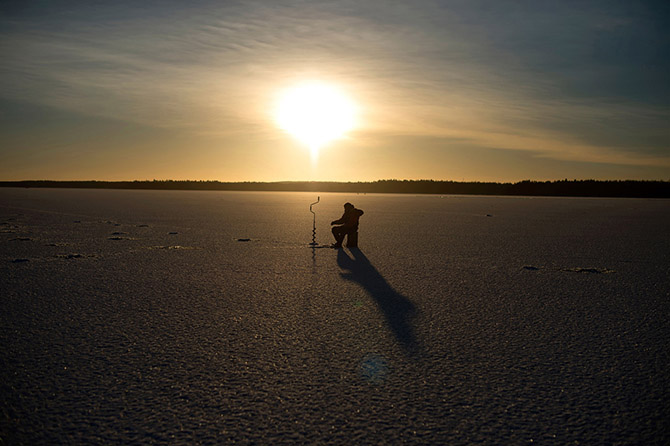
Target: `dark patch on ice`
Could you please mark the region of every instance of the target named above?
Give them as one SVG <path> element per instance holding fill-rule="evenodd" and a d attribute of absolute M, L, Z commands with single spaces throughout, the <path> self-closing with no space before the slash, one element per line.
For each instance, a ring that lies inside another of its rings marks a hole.
<path fill-rule="evenodd" d="M 570 272 L 582 273 L 601 274 L 605 274 L 612 273 L 615 271 L 604 268 L 588 268 L 576 267 L 574 268 L 567 268 L 563 269 L 563 271 Z"/>
<path fill-rule="evenodd" d="M 248 242 L 253 240 L 249 238 L 248 238 L 237 238 L 236 241 L 241 242 Z"/>
<path fill-rule="evenodd" d="M 13 263 L 22 263 L 29 262 L 29 259 L 23 258 L 17 258 L 10 261 Z"/>
<path fill-rule="evenodd" d="M 149 227 L 149 225 L 147 224 L 139 224 L 141 225 L 137 225 L 137 227 L 143 227 L 141 228 Z"/>
<path fill-rule="evenodd" d="M 157 249 L 176 250 L 192 250 L 199 249 L 199 248 L 187 246 L 173 245 L 171 246 L 153 246 L 148 248 L 151 249 Z"/>
<path fill-rule="evenodd" d="M 32 241 L 32 239 L 28 237 L 18 237 L 10 240 L 11 241 Z"/>
<path fill-rule="evenodd" d="M 74 253 L 70 254 L 60 254 L 55 257 L 66 259 L 70 259 L 81 258 L 85 257 L 84 255 L 77 253 Z"/>
<path fill-rule="evenodd" d="M 47 243 L 49 244 L 45 244 L 45 246 L 58 247 L 64 247 L 70 245 L 67 243 Z"/>
<path fill-rule="evenodd" d="M 108 240 L 136 240 L 136 239 L 128 237 L 114 236 L 113 237 L 109 237 Z"/>
<path fill-rule="evenodd" d="M 125 232 L 113 232 L 112 235 L 127 235 L 127 233 Z"/>
<path fill-rule="evenodd" d="M 603 268 L 589 268 L 575 267 L 573 268 L 550 268 L 550 270 L 555 271 L 573 272 L 578 273 L 601 274 L 606 274 L 615 272 L 609 269 Z M 526 265 L 521 268 L 529 271 L 536 271 L 544 269 L 543 267 L 534 266 L 530 265 Z"/>
<path fill-rule="evenodd" d="M 74 220 L 73 223 L 81 223 L 81 220 Z"/>
<path fill-rule="evenodd" d="M 491 214 L 486 214 L 487 217 L 493 217 L 493 215 Z"/>
<path fill-rule="evenodd" d="M 174 231 L 172 232 L 168 232 L 169 235 L 175 235 L 179 233 L 175 231 Z"/>

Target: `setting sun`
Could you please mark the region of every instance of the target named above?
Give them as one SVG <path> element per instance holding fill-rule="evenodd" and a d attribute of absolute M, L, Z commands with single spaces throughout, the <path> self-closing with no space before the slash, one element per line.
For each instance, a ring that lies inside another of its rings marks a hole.
<path fill-rule="evenodd" d="M 322 146 L 331 141 L 341 137 L 355 127 L 355 107 L 353 103 L 344 93 L 333 86 L 319 83 L 305 83 L 288 89 L 282 92 L 279 98 L 275 118 L 280 128 L 293 136 L 308 146 L 314 159 Z"/>

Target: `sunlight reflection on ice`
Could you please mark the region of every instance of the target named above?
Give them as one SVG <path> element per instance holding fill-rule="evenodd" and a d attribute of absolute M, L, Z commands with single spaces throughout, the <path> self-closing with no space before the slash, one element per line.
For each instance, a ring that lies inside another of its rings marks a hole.
<path fill-rule="evenodd" d="M 366 381 L 375 384 L 381 384 L 386 380 L 388 373 L 388 366 L 386 361 L 382 356 L 375 354 L 369 354 L 361 361 L 360 370 L 361 377 Z"/>

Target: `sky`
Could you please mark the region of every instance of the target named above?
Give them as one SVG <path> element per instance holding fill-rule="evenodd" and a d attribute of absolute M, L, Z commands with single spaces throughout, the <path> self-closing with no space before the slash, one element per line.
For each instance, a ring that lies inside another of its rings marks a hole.
<path fill-rule="evenodd" d="M 467 181 L 504 181 L 574 179 L 670 179 L 670 3 L 645 1 L 512 1 L 368 0 L 118 1 L 1 0 L 0 15 L 0 180 L 137 180 L 153 179 L 243 181 L 372 181 L 382 179 L 425 179 Z M 278 95 L 288 87 L 316 81 L 334 86 L 356 104 L 356 125 L 350 132 L 322 147 L 316 160 L 302 142 L 278 127 L 274 114 Z"/>

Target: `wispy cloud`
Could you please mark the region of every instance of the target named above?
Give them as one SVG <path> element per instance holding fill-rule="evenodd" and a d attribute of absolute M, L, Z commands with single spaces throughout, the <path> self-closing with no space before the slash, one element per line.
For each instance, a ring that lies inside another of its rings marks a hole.
<path fill-rule="evenodd" d="M 249 1 L 141 7 L 121 4 L 80 11 L 73 9 L 53 19 L 7 15 L 2 21 L 0 36 L 2 96 L 15 100 L 28 101 L 85 114 L 130 121 L 159 128 L 178 128 L 194 134 L 244 134 L 271 138 L 275 130 L 269 115 L 273 96 L 278 88 L 302 77 L 321 77 L 343 84 L 362 104 L 363 124 L 358 136 L 374 139 L 374 135 L 403 134 L 461 139 L 488 148 L 523 150 L 554 159 L 670 167 L 670 137 L 665 129 L 669 117 L 667 81 L 657 81 L 667 72 L 668 39 L 652 28 L 658 24 L 644 7 L 627 17 L 620 3 L 567 8 L 539 1 L 525 7 L 497 2 L 361 2 Z M 625 58 L 634 55 L 644 68 L 632 67 Z M 624 45 L 624 56 L 617 56 L 616 45 Z"/>

